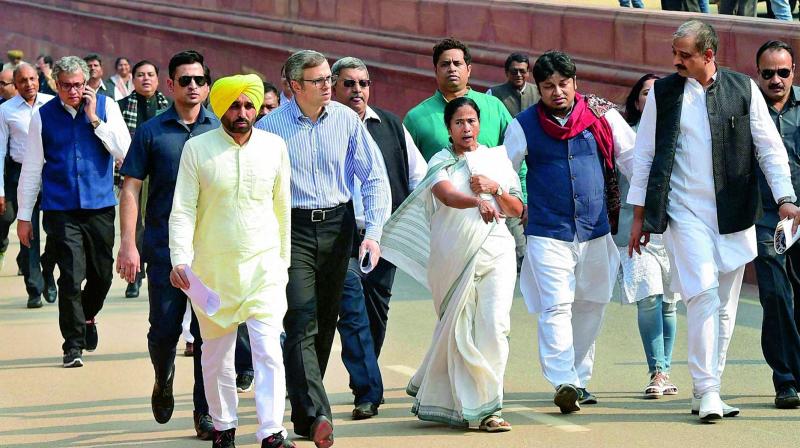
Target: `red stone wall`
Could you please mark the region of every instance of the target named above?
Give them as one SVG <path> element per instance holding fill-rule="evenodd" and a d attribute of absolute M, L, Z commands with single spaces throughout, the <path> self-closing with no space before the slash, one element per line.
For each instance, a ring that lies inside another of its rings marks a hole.
<path fill-rule="evenodd" d="M 22 48 L 30 59 L 41 51 L 57 56 L 95 52 L 105 56 L 106 73 L 111 75 L 113 59 L 122 54 L 134 61 L 145 58 L 155 61 L 165 68 L 169 57 L 179 49 L 194 48 L 205 54 L 214 76 L 253 70 L 277 82 L 280 65 L 293 50 L 313 47 L 333 59 L 350 55 L 364 58 L 376 83 L 373 89 L 373 102 L 401 114 L 436 89 L 432 76 L 431 46 L 441 37 L 454 36 L 467 42 L 473 50 L 472 86 L 480 90 L 503 79 L 502 62 L 512 50 L 528 51 L 533 57 L 550 48 L 561 48 L 576 58 L 580 89 L 622 102 L 630 85 L 644 72 L 671 72 L 671 32 L 692 14 L 655 11 L 474 0 L 191 0 L 135 2 L 118 0 L 36 0 L 0 0 L 0 49 Z M 752 72 L 755 49 L 767 39 L 782 38 L 800 48 L 800 33 L 798 26 L 760 19 L 744 19 L 726 16 L 706 16 L 721 35 L 719 61 L 738 70 Z"/>

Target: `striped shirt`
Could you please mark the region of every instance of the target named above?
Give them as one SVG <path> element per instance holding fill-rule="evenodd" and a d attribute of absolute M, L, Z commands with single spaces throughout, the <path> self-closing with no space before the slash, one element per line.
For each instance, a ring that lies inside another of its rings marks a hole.
<path fill-rule="evenodd" d="M 302 113 L 296 102 L 291 100 L 257 122 L 255 127 L 281 136 L 287 144 L 291 166 L 291 186 L 292 208 L 309 209 L 329 208 L 350 201 L 355 175 L 360 180 L 362 197 L 365 209 L 365 237 L 379 242 L 383 226 L 390 214 L 391 200 L 388 178 L 380 151 L 356 113 L 340 103 L 332 102 L 326 106 L 316 122 L 312 121 Z"/>

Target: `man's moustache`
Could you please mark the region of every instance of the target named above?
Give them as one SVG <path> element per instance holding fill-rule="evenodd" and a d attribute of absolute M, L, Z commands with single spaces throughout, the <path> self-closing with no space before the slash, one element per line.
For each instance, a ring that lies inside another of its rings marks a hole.
<path fill-rule="evenodd" d="M 680 64 L 676 64 L 675 67 L 680 70 L 686 70 L 686 67 L 684 65 Z"/>
<path fill-rule="evenodd" d="M 783 88 L 783 84 L 770 84 L 769 87 L 770 89 L 774 89 Z"/>

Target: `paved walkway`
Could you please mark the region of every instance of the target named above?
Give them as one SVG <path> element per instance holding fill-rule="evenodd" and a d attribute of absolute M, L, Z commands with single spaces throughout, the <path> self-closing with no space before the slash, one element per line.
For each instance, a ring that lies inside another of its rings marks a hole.
<path fill-rule="evenodd" d="M 333 407 L 337 447 L 541 447 L 564 446 L 587 447 L 651 446 L 692 447 L 800 447 L 800 410 L 780 411 L 773 408 L 770 375 L 759 350 L 760 308 L 750 289 L 743 298 L 725 377 L 724 396 L 730 403 L 742 408 L 742 415 L 713 425 L 702 425 L 688 413 L 690 392 L 686 367 L 685 322 L 681 315 L 672 377 L 681 390 L 679 396 L 651 401 L 639 398 L 646 381 L 646 370 L 637 328 L 635 306 L 610 305 L 597 348 L 597 363 L 591 387 L 601 402 L 574 415 L 562 416 L 552 404 L 552 391 L 542 378 L 536 347 L 535 318 L 526 312 L 520 297 L 515 298 L 512 322 L 511 357 L 506 377 L 506 417 L 515 427 L 507 434 L 491 434 L 453 429 L 417 420 L 408 412 L 412 401 L 403 393 L 406 383 L 423 356 L 431 337 L 434 320 L 431 303 L 424 289 L 402 274 L 397 279 L 388 336 L 381 362 L 388 395 L 378 417 L 357 423 L 348 419 L 352 401 L 345 371 L 334 353 L 326 380 Z M 100 341 L 97 352 L 85 355 L 85 368 L 62 369 L 56 304 L 32 311 L 25 308 L 25 293 L 13 263 L 14 243 L 0 275 L 0 340 L 7 342 L 0 353 L 0 447 L 208 447 L 211 443 L 195 440 L 191 424 L 191 359 L 180 357 L 177 361 L 175 414 L 167 425 L 158 425 L 152 418 L 149 401 L 153 378 L 146 347 L 147 298 L 123 299 L 124 283 L 116 279 L 98 322 Z M 256 423 L 253 393 L 240 395 L 240 426 L 237 441 L 241 447 L 254 447 Z M 298 448 L 314 447 L 310 442 L 298 440 Z"/>

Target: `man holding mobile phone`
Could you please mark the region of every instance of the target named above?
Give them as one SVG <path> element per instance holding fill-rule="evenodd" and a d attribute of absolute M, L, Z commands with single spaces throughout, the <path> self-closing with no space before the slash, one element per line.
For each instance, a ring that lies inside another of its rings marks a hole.
<path fill-rule="evenodd" d="M 59 269 L 59 323 L 63 339 L 63 367 L 82 367 L 82 350 L 92 351 L 97 348 L 98 338 L 95 317 L 102 307 L 112 281 L 115 207 L 116 201 L 113 189 L 113 159 L 124 159 L 131 139 L 117 104 L 87 87 L 89 69 L 83 60 L 75 56 L 66 56 L 57 61 L 53 70 L 58 89 L 58 98 L 47 103 L 34 113 L 29 130 L 28 148 L 22 167 L 18 192 L 19 205 L 17 231 L 21 243 L 29 248 L 33 237 L 31 218 L 33 208 L 41 187 L 44 230 L 52 239 L 55 259 Z"/>

